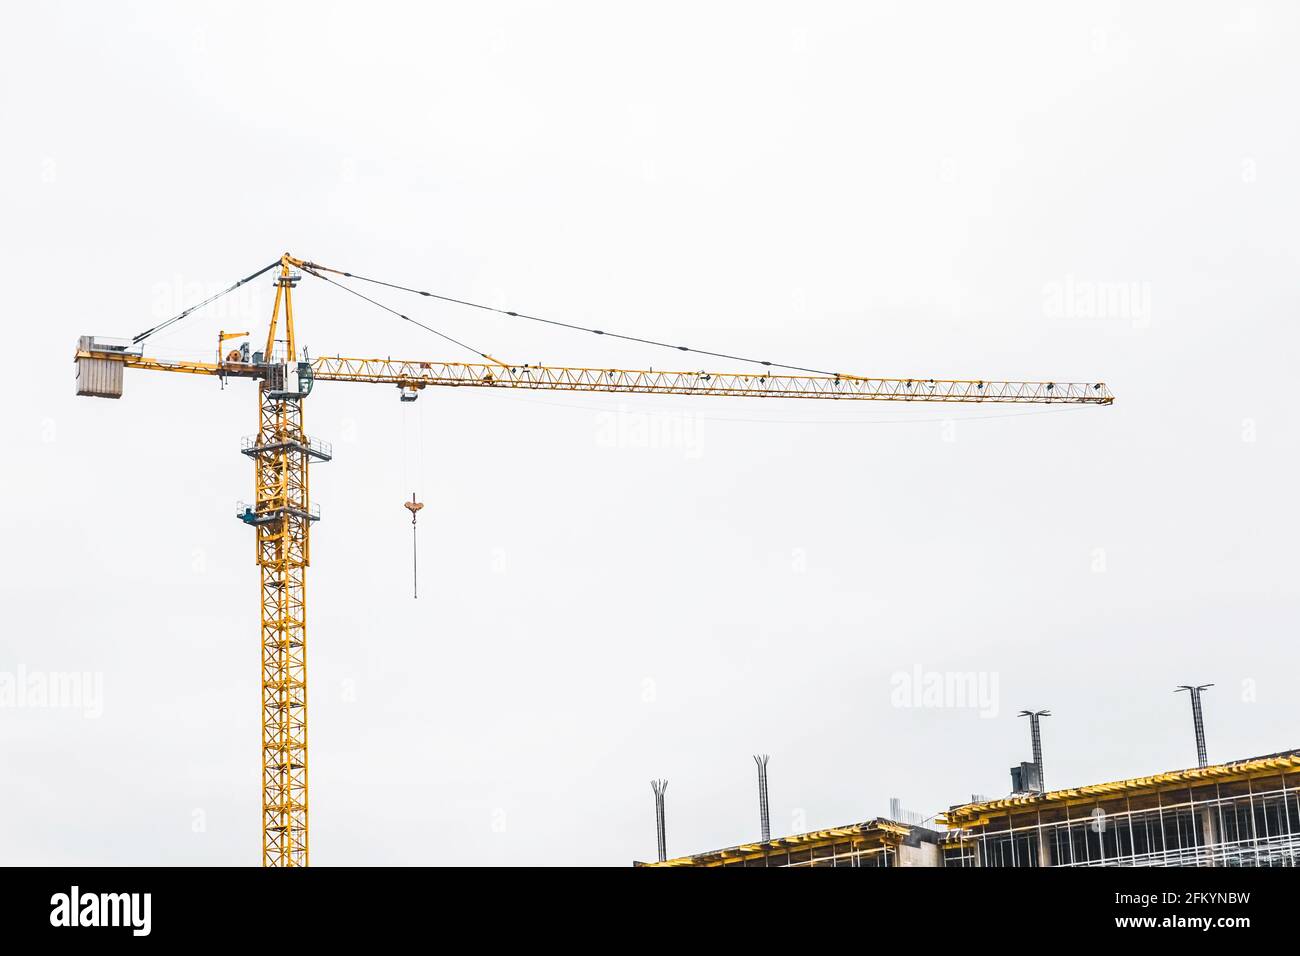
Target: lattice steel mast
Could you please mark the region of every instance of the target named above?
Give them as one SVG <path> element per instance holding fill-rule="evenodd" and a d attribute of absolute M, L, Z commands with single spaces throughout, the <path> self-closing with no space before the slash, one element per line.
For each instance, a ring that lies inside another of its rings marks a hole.
<path fill-rule="evenodd" d="M 326 447 L 311 442 L 303 428 L 303 401 L 311 386 L 310 376 L 298 376 L 297 389 L 289 389 L 288 366 L 297 360 L 293 323 L 292 292 L 298 276 L 282 261 L 264 357 L 269 371 L 259 384 L 259 426 L 256 439 L 243 450 L 254 460 L 256 494 L 253 509 L 240 516 L 255 528 L 261 592 L 263 798 L 263 864 L 269 866 L 307 866 L 309 859 L 308 820 L 306 571 L 310 563 L 310 526 L 317 517 L 310 500 L 309 462 L 330 459 Z M 285 339 L 275 337 L 283 306 Z"/>

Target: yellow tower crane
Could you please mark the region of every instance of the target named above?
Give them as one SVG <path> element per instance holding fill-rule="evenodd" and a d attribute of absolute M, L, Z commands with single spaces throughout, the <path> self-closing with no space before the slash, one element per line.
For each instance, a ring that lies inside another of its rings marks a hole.
<path fill-rule="evenodd" d="M 310 563 L 310 526 L 320 516 L 309 498 L 309 462 L 330 460 L 330 446 L 308 437 L 303 424 L 303 403 L 317 381 L 378 383 L 398 386 L 403 400 L 412 401 L 427 386 L 459 386 L 533 390 L 769 398 L 914 402 L 1109 405 L 1114 398 L 1104 383 L 871 378 L 750 360 L 525 315 L 347 273 L 286 255 L 258 272 L 126 342 L 82 336 L 76 352 L 78 395 L 120 399 L 125 368 L 251 379 L 258 382 L 258 431 L 241 449 L 255 464 L 255 500 L 237 508 L 237 516 L 255 529 L 261 600 L 262 799 L 263 865 L 304 866 L 309 863 L 307 691 L 306 570 Z M 469 347 L 331 278 L 326 273 L 506 315 L 676 350 L 758 364 L 762 372 L 664 371 L 507 364 L 481 352 L 482 363 L 329 357 L 310 359 L 296 347 L 292 296 L 302 272 L 325 280 L 462 347 Z M 215 362 L 158 359 L 144 355 L 143 340 L 236 288 L 275 269 L 275 299 L 264 349 L 250 354 L 248 345 L 222 355 L 226 342 L 244 333 L 219 333 Z M 774 369 L 793 370 L 800 374 L 775 374 Z"/>

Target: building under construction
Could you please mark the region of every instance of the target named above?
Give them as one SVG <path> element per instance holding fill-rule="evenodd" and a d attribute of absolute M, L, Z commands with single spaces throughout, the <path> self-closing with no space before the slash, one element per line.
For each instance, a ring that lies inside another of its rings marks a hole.
<path fill-rule="evenodd" d="M 758 842 L 664 861 L 660 863 L 634 865 L 711 867 L 730 866 L 768 867 L 835 866 L 862 867 L 938 866 L 937 834 L 932 831 L 881 818 L 870 821 Z"/>
<path fill-rule="evenodd" d="M 1002 798 L 955 805 L 938 817 L 934 827 L 884 819 L 773 839 L 639 866 L 941 866 L 945 867 L 1146 866 L 1264 867 L 1300 865 L 1300 749 L 1124 780 L 1050 791 L 1031 789 Z M 1041 762 L 1013 768 L 1013 780 L 1031 786 L 1041 779 Z M 764 773 L 761 808 L 766 808 L 766 777 Z"/>
<path fill-rule="evenodd" d="M 1300 862 L 1300 749 L 1281 753 L 1125 780 L 954 806 L 942 818 L 948 829 L 942 844 L 943 865 L 1005 867 L 1074 866 L 1293 866 Z"/>

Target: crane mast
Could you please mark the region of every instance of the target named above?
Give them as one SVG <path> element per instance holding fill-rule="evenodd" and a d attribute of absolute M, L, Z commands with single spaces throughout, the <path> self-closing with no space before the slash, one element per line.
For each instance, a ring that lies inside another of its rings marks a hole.
<path fill-rule="evenodd" d="M 302 396 L 278 394 L 264 381 L 259 388 L 259 429 L 252 455 L 255 465 L 256 501 L 255 506 L 256 558 L 260 575 L 261 609 L 263 814 L 263 863 L 269 866 L 292 866 L 308 864 L 308 814 L 306 572 L 310 562 L 310 527 L 314 518 L 310 502 L 308 470 L 310 447 L 303 430 Z"/>
<path fill-rule="evenodd" d="M 307 624 L 307 569 L 310 564 L 310 528 L 318 515 L 310 500 L 309 463 L 330 460 L 326 447 L 309 439 L 303 425 L 303 401 L 311 387 L 299 377 L 297 390 L 290 390 L 287 369 L 296 359 L 291 292 L 298 278 L 284 261 L 276 280 L 276 298 L 265 351 L 268 374 L 258 384 L 259 415 L 257 437 L 242 450 L 255 462 L 255 501 L 250 514 L 247 510 L 240 516 L 255 529 L 261 600 L 262 792 L 263 840 L 262 857 L 264 866 L 307 866 L 309 861 L 308 818 Z M 285 321 L 285 362 L 270 363 L 277 350 L 276 330 L 282 307 Z"/>
<path fill-rule="evenodd" d="M 262 863 L 274 867 L 308 866 L 307 570 L 310 565 L 310 532 L 320 513 L 310 498 L 309 465 L 332 459 L 330 445 L 310 438 L 304 428 L 303 405 L 316 380 L 397 385 L 406 401 L 430 386 L 734 397 L 925 402 L 1108 405 L 1115 399 L 1105 384 L 863 377 L 850 375 L 777 375 L 768 370 L 752 373 L 647 370 L 469 363 L 353 358 L 298 358 L 291 298 L 302 268 L 315 276 L 322 267 L 287 255 L 227 290 L 277 268 L 275 300 L 264 350 L 250 354 L 247 347 L 223 357 L 223 343 L 236 335 L 219 332 L 216 362 L 160 359 L 146 356 L 137 344 L 153 332 L 143 333 L 130 345 L 82 336 L 76 354 L 79 395 L 120 399 L 124 369 L 130 368 L 256 380 L 258 392 L 258 428 L 255 436 L 244 440 L 242 451 L 255 465 L 254 503 L 239 506 L 236 516 L 256 530 L 255 555 L 260 577 L 262 746 Z M 284 337 L 277 338 L 282 316 Z"/>

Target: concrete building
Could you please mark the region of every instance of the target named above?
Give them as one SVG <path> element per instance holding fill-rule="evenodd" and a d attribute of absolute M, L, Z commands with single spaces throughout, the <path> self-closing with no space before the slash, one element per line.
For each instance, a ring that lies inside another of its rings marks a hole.
<path fill-rule="evenodd" d="M 1012 795 L 1006 798 L 952 807 L 941 819 L 948 829 L 941 849 L 945 866 L 1296 866 L 1300 858 L 1300 749 L 1218 764 L 1069 789 Z"/>
<path fill-rule="evenodd" d="M 852 867 L 937 866 L 941 860 L 938 843 L 942 835 L 935 831 L 878 818 L 871 821 L 757 842 L 654 863 L 633 863 L 636 866 L 697 867 L 739 866 L 766 867 L 846 866 Z"/>
<path fill-rule="evenodd" d="M 1043 792 L 1028 792 L 953 806 L 938 818 L 941 830 L 880 818 L 870 821 L 641 865 L 650 866 L 864 866 L 884 867 L 1199 866 L 1261 867 L 1300 865 L 1300 749 L 1125 780 Z"/>

